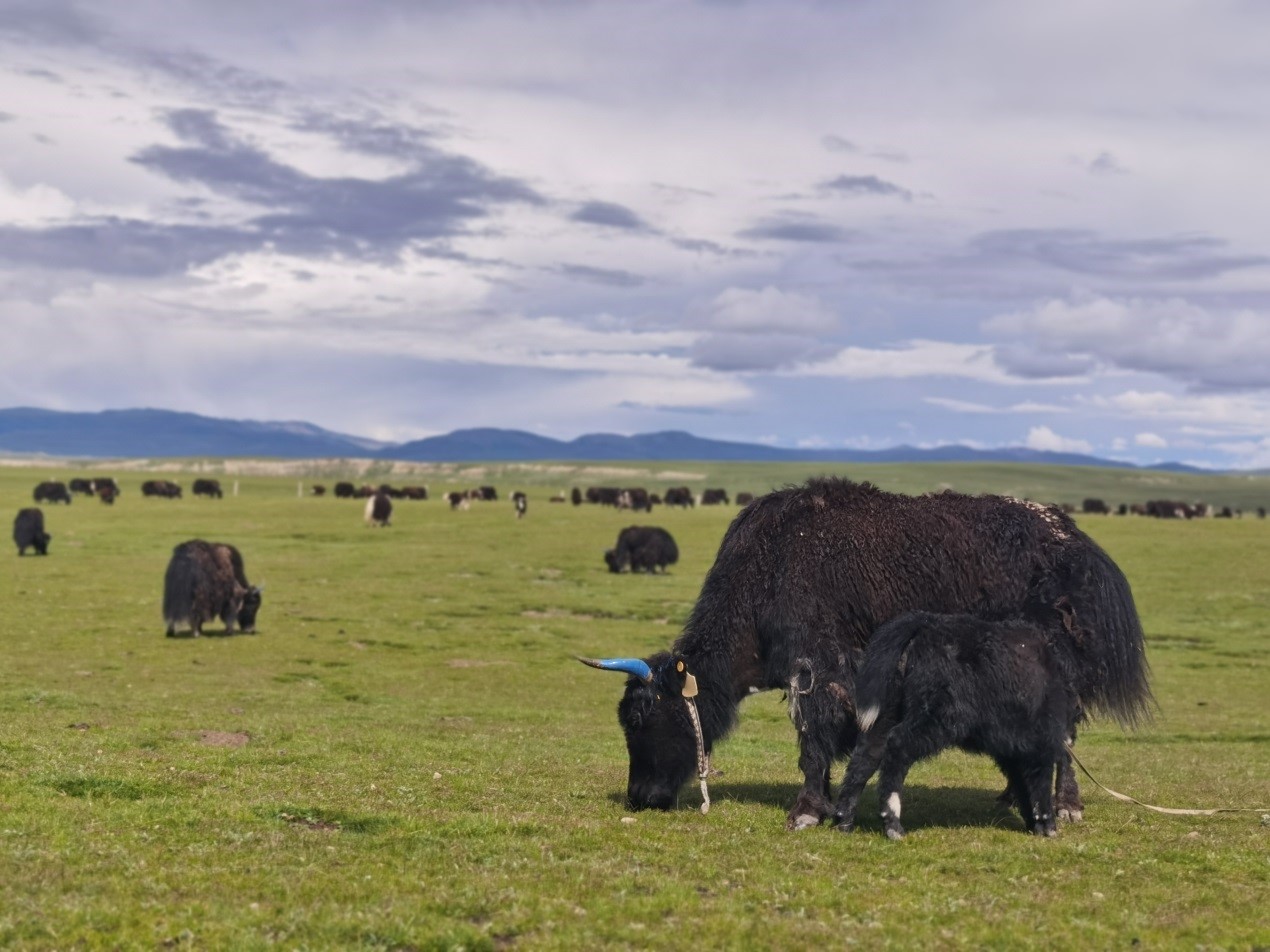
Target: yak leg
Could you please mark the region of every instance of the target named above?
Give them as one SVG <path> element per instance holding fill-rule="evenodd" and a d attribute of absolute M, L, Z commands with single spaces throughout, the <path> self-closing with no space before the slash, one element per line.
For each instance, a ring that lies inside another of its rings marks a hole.
<path fill-rule="evenodd" d="M 834 753 L 824 744 L 813 743 L 806 733 L 800 737 L 800 751 L 799 766 L 806 779 L 787 817 L 787 830 L 798 830 L 819 825 L 831 813 L 832 807 L 829 797 L 830 791 L 830 769 Z"/>
<path fill-rule="evenodd" d="M 1033 758 L 1022 765 L 1023 778 L 1027 787 L 1028 801 L 1031 805 L 1032 821 L 1030 827 L 1031 832 L 1039 836 L 1057 836 L 1054 811 L 1054 800 L 1051 792 L 1054 788 L 1055 776 L 1055 759 L 1051 756 Z"/>
<path fill-rule="evenodd" d="M 852 754 L 838 797 L 834 818 L 840 831 L 849 832 L 854 828 L 859 798 L 865 786 L 877 769 L 885 750 L 886 734 L 881 731 L 875 731 L 861 736 Z"/>
<path fill-rule="evenodd" d="M 1065 748 L 1058 756 L 1055 789 L 1055 805 L 1058 818 L 1073 822 L 1082 821 L 1084 804 L 1081 797 L 1072 759 Z M 1072 740 L 1074 744 L 1074 730 Z"/>
<path fill-rule="evenodd" d="M 888 838 L 899 841 L 905 833 L 900 822 L 902 789 L 908 772 L 914 763 L 937 753 L 947 745 L 938 722 L 928 716 L 913 722 L 903 721 L 892 730 L 888 736 L 880 771 L 878 788 L 883 826 Z"/>

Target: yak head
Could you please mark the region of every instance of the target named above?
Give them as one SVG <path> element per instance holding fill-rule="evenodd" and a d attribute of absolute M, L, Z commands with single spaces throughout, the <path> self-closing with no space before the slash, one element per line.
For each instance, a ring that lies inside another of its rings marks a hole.
<path fill-rule="evenodd" d="M 604 551 L 604 559 L 609 568 L 610 572 L 615 573 L 620 573 L 624 567 L 623 563 L 619 560 L 616 550 L 611 549 Z"/>
<path fill-rule="evenodd" d="M 629 757 L 627 800 L 630 807 L 637 810 L 652 808 L 667 810 L 674 805 L 679 791 L 695 772 L 697 764 L 694 728 L 683 695 L 683 675 L 676 670 L 675 658 L 663 651 L 646 660 L 634 659 L 580 660 L 594 667 L 622 671 L 631 675 L 618 708 L 619 721 L 625 736 Z"/>
<path fill-rule="evenodd" d="M 262 592 L 263 586 L 250 586 L 243 596 L 242 602 L 237 614 L 237 620 L 240 630 L 246 633 L 254 633 L 256 617 L 262 603 Z"/>

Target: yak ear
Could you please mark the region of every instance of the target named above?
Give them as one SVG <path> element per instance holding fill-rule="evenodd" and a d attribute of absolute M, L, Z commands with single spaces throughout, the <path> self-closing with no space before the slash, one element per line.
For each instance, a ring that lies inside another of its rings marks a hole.
<path fill-rule="evenodd" d="M 577 660 L 586 665 L 600 669 L 620 671 L 634 676 L 645 682 L 652 682 L 652 672 L 648 664 L 641 659 L 633 658 L 589 659 L 578 656 Z"/>

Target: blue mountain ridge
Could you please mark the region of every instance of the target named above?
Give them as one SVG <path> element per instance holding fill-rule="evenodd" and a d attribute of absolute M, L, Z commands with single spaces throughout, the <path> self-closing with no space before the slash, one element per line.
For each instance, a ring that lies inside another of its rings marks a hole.
<path fill-rule="evenodd" d="M 669 460 L 775 462 L 1017 462 L 1201 472 L 1198 468 L 1175 462 L 1146 467 L 1084 454 L 1040 451 L 1021 447 L 979 449 L 958 445 L 923 448 L 902 445 L 880 450 L 832 449 L 795 449 L 705 438 L 683 431 L 665 431 L 627 436 L 608 433 L 585 434 L 567 442 L 515 429 L 475 428 L 394 444 L 331 431 L 302 421 L 231 420 L 160 409 L 129 409 L 94 412 L 72 412 L 21 407 L 0 409 L 0 453 L 92 458 L 184 457 L 267 457 L 280 458 L 353 457 L 429 462 L 604 461 L 646 461 Z"/>

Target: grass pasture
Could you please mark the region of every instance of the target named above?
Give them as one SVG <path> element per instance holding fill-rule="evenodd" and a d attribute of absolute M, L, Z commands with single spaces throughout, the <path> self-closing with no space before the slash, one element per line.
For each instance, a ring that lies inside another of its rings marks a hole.
<path fill-rule="evenodd" d="M 712 813 L 701 817 L 694 786 L 670 814 L 627 814 L 622 805 L 627 760 L 614 714 L 623 679 L 576 665 L 573 654 L 644 654 L 669 645 L 691 606 L 735 507 L 639 514 L 547 503 L 556 488 L 618 480 L 539 470 L 485 469 L 504 500 L 453 513 L 438 500 L 442 478 L 470 486 L 475 471 L 434 471 L 429 502 L 397 501 L 392 528 L 364 528 L 360 502 L 296 497 L 296 475 L 239 475 L 240 495 L 221 500 L 140 498 L 141 474 L 93 465 L 118 477 L 125 492 L 113 508 L 79 496 L 71 507 L 44 504 L 51 556 L 0 560 L 0 947 L 21 949 L 130 948 L 256 949 L 773 948 L 1263 948 L 1270 945 L 1270 824 L 1255 812 L 1198 818 L 1164 816 L 1113 800 L 1085 781 L 1086 820 L 1040 842 L 993 808 L 1001 783 L 990 761 L 954 752 L 917 766 L 909 777 L 902 844 L 882 837 L 870 786 L 857 834 L 782 828 L 799 781 L 794 731 L 777 692 L 745 700 L 738 731 L 717 749 Z M 1146 628 L 1159 716 L 1134 736 L 1095 721 L 1077 747 L 1086 764 L 1110 786 L 1162 806 L 1270 806 L 1270 519 L 1164 521 L 1094 516 L 1079 520 L 1130 576 Z M 164 639 L 160 610 L 163 572 L 173 545 L 195 536 L 236 543 L 265 594 L 257 636 Z M 1052 499 L 1104 495 L 1110 503 L 1173 495 L 1254 509 L 1266 484 L 1207 477 L 1116 496 L 1116 470 L 1088 491 L 1066 470 L 1022 467 L 852 469 L 852 474 L 907 492 L 948 484 Z M 623 525 L 662 524 L 678 540 L 682 560 L 664 577 L 609 575 L 600 556 Z M 653 489 L 675 481 L 757 491 L 805 476 L 793 467 L 683 463 L 642 472 L 690 472 L 695 479 L 630 479 Z M 9 521 L 39 479 L 81 474 L 45 466 L 0 468 L 0 512 Z M 530 492 L 528 517 L 518 522 L 506 497 L 517 487 Z"/>

